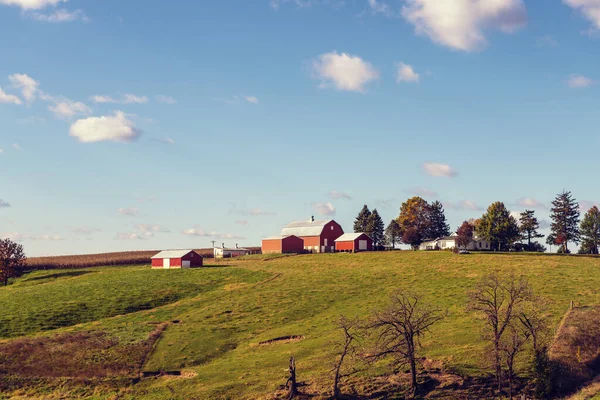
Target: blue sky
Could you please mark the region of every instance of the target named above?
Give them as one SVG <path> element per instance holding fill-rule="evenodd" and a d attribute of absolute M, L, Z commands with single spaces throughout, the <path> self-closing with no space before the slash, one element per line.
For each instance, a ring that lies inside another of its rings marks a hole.
<path fill-rule="evenodd" d="M 261 237 L 275 235 L 286 222 L 310 217 L 335 218 L 348 232 L 363 203 L 378 209 L 387 222 L 397 216 L 401 202 L 415 194 L 442 201 L 453 229 L 466 219 L 479 216 L 489 204 L 500 199 L 514 212 L 534 207 L 541 219 L 547 220 L 549 202 L 563 189 L 571 190 L 585 210 L 600 199 L 593 172 L 597 151 L 600 7 L 591 0 L 522 1 L 518 0 L 345 0 L 164 1 L 0 0 L 0 189 L 0 235 L 22 242 L 29 256 L 145 249 L 208 247 L 213 239 L 227 244 L 258 245 Z"/>

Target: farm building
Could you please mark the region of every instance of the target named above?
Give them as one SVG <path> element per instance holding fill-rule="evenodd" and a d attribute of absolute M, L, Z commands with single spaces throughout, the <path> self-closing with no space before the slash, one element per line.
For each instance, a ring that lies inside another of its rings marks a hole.
<path fill-rule="evenodd" d="M 234 248 L 227 248 L 223 243 L 221 247 L 214 247 L 213 252 L 214 258 L 229 258 L 243 256 L 251 253 L 249 249 L 241 248 L 236 244 Z"/>
<path fill-rule="evenodd" d="M 300 238 L 294 235 L 287 236 L 281 236 L 266 238 L 262 240 L 262 254 L 279 253 L 302 253 L 304 250 L 304 241 Z"/>
<path fill-rule="evenodd" d="M 333 220 L 325 220 L 315 221 L 313 216 L 309 221 L 301 221 L 293 222 L 285 226 L 281 232 L 281 236 L 288 236 L 292 235 L 296 236 L 304 241 L 304 250 L 317 253 L 331 252 L 335 252 L 335 240 L 344 234 L 342 226 Z"/>
<path fill-rule="evenodd" d="M 152 268 L 157 269 L 161 268 L 165 269 L 180 268 L 186 268 L 201 267 L 203 264 L 203 258 L 193 250 L 168 250 L 166 251 L 162 251 L 151 258 Z"/>
<path fill-rule="evenodd" d="M 338 251 L 356 252 L 363 251 L 373 251 L 373 244 L 372 240 L 369 236 L 364 233 L 346 233 L 341 236 L 335 240 L 335 250 Z"/>
<path fill-rule="evenodd" d="M 453 249 L 458 248 L 456 241 L 457 241 L 457 234 L 452 234 L 454 235 L 439 238 L 432 240 L 428 240 L 422 243 L 419 247 L 420 250 L 438 250 Z M 476 251 L 487 251 L 491 249 L 491 242 L 482 238 L 474 237 L 470 243 L 466 246 L 465 250 Z"/>

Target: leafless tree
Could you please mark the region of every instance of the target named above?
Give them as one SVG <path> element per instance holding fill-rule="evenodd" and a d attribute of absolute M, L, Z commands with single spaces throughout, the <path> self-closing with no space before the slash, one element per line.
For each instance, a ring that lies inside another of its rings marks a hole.
<path fill-rule="evenodd" d="M 394 356 L 401 365 L 409 365 L 411 373 L 411 389 L 416 392 L 418 383 L 417 378 L 416 352 L 420 345 L 420 338 L 426 334 L 431 326 L 443 319 L 447 315 L 447 311 L 432 307 L 424 302 L 422 295 L 400 289 L 393 294 L 389 305 L 383 311 L 375 313 L 372 320 L 368 322 L 366 328 L 375 334 L 376 341 L 374 351 L 369 353 L 366 357 L 370 362 L 389 356 Z"/>
<path fill-rule="evenodd" d="M 16 243 L 8 239 L 0 239 L 0 281 L 4 281 L 4 286 L 8 285 L 8 279 L 14 277 L 20 276 L 27 260 L 24 253 L 22 245 Z"/>
<path fill-rule="evenodd" d="M 513 321 L 517 320 L 523 309 L 523 305 L 532 298 L 532 290 L 527 280 L 522 277 L 517 278 L 513 273 L 503 278 L 496 272 L 485 276 L 477 285 L 475 290 L 469 294 L 469 302 L 468 309 L 481 313 L 485 319 L 487 328 L 486 337 L 490 339 L 493 347 L 494 364 L 498 390 L 501 391 L 502 387 L 501 345 L 502 337 Z"/>
<path fill-rule="evenodd" d="M 500 351 L 504 354 L 504 358 L 507 368 L 507 376 L 509 391 L 509 399 L 513 399 L 514 364 L 516 356 L 524 350 L 524 345 L 528 340 L 531 335 L 530 331 L 519 321 L 515 320 L 508 327 L 504 336 L 501 340 L 500 347 Z"/>
<path fill-rule="evenodd" d="M 519 320 L 523 326 L 531 336 L 534 354 L 546 346 L 549 338 L 550 330 L 548 323 L 548 313 L 545 300 L 539 297 L 533 297 L 517 315 Z"/>
<path fill-rule="evenodd" d="M 285 385 L 288 390 L 288 399 L 292 399 L 298 394 L 296 376 L 296 370 L 295 359 L 292 357 L 290 357 L 289 366 L 289 373 L 290 375 Z"/>
<path fill-rule="evenodd" d="M 342 332 L 344 336 L 343 341 L 338 343 L 339 353 L 332 371 L 334 375 L 333 392 L 334 398 L 339 398 L 341 394 L 339 386 L 341 380 L 354 374 L 360 371 L 353 366 L 351 369 L 344 368 L 344 363 L 347 359 L 347 357 L 355 357 L 357 353 L 357 347 L 361 337 L 359 330 L 360 322 L 358 318 L 350 319 L 342 315 L 338 322 L 338 327 Z"/>

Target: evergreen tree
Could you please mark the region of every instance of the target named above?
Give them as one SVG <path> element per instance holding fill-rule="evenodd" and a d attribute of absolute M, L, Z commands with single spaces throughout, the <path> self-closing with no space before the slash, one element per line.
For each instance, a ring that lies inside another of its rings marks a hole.
<path fill-rule="evenodd" d="M 572 242 L 579 243 L 580 239 L 579 222 L 580 213 L 579 210 L 579 205 L 572 196 L 571 192 L 567 191 L 562 191 L 555 199 L 552 203 L 552 208 L 550 209 L 552 222 L 551 227 L 551 234 L 548 238 L 548 243 L 558 244 L 560 247 L 559 252 L 568 253 L 568 242 Z"/>
<path fill-rule="evenodd" d="M 383 221 L 377 210 L 378 209 L 374 209 L 369 217 L 367 222 L 367 226 L 365 232 L 373 241 L 373 245 L 376 247 L 383 243 L 385 226 Z"/>
<path fill-rule="evenodd" d="M 434 201 L 429 207 L 429 222 L 428 231 L 426 235 L 428 239 L 433 239 L 450 235 L 450 227 L 446 219 L 444 209 L 442 203 L 438 201 Z"/>
<path fill-rule="evenodd" d="M 397 220 L 403 234 L 403 243 L 411 245 L 414 248 L 418 247 L 423 241 L 429 233 L 429 228 L 430 224 L 429 220 L 430 214 L 430 206 L 423 198 L 416 196 L 409 199 L 401 205 L 400 215 Z"/>
<path fill-rule="evenodd" d="M 353 229 L 355 233 L 359 233 L 366 232 L 368 220 L 371 213 L 367 205 L 364 205 L 362 209 L 359 213 L 355 219 L 353 227 Z"/>
<path fill-rule="evenodd" d="M 580 230 L 582 240 L 582 244 L 580 249 L 580 253 L 585 254 L 599 254 L 598 248 L 600 244 L 600 211 L 597 206 L 593 206 L 585 215 L 581 223 Z"/>
<path fill-rule="evenodd" d="M 385 240 L 387 244 L 392 246 L 393 249 L 395 249 L 395 244 L 401 242 L 402 238 L 402 231 L 397 221 L 395 220 L 391 220 L 385 231 Z"/>
<path fill-rule="evenodd" d="M 535 210 L 526 210 L 520 214 L 520 225 L 519 229 L 523 240 L 527 240 L 528 244 L 527 250 L 532 252 L 532 239 L 545 237 L 539 233 L 538 234 L 539 224 L 538 219 L 534 216 Z"/>
<path fill-rule="evenodd" d="M 481 218 L 477 228 L 477 235 L 491 241 L 492 248 L 495 248 L 499 251 L 504 250 L 508 250 L 510 246 L 519 238 L 519 228 L 516 220 L 510 213 L 502 202 L 496 202 L 488 207 L 487 211 Z"/>

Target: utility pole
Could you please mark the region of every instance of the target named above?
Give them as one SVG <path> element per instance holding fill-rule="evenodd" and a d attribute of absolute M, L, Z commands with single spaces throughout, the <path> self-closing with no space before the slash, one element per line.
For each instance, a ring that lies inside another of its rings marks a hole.
<path fill-rule="evenodd" d="M 211 242 L 212 244 L 213 249 L 215 246 L 216 241 L 214 240 L 212 240 Z"/>

